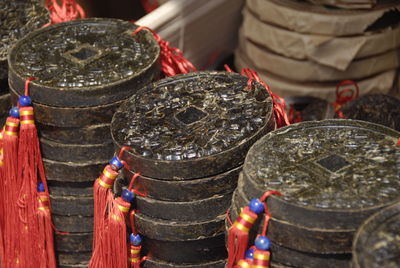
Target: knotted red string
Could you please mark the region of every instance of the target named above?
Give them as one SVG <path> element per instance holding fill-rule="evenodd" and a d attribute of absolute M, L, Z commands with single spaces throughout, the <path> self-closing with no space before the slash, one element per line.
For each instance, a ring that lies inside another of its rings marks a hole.
<path fill-rule="evenodd" d="M 128 187 L 129 190 L 134 192 L 137 195 L 142 197 L 146 197 L 147 195 L 143 193 L 142 193 L 137 190 L 133 188 L 134 184 L 134 183 L 136 180 L 140 175 L 139 173 L 135 173 L 132 177 L 132 178 Z"/>
<path fill-rule="evenodd" d="M 133 37 L 139 32 L 145 29 L 151 32 L 156 40 L 160 46 L 160 56 L 162 72 L 167 76 L 172 76 L 183 73 L 193 72 L 197 71 L 193 64 L 188 61 L 184 56 L 182 52 L 177 48 L 171 47 L 169 42 L 161 39 L 159 35 L 149 28 L 144 26 L 139 26 L 132 34 Z"/>
<path fill-rule="evenodd" d="M 248 77 L 249 78 L 248 83 L 248 87 L 251 88 L 253 80 L 261 84 L 267 91 L 271 96 L 273 101 L 274 112 L 277 125 L 278 128 L 285 126 L 290 125 L 290 123 L 287 115 L 285 110 L 286 108 L 286 104 L 285 100 L 271 91 L 268 85 L 261 80 L 257 72 L 249 68 L 243 68 L 241 72 L 241 74 Z"/>
<path fill-rule="evenodd" d="M 141 0 L 141 2 L 142 6 L 147 13 L 149 13 L 153 11 L 154 10 L 159 7 L 159 5 L 157 1 L 155 0 Z"/>
<path fill-rule="evenodd" d="M 264 223 L 261 235 L 266 236 L 266 234 L 269 223 L 271 216 L 267 204 L 265 204 L 264 214 L 265 213 Z M 267 198 L 272 195 L 276 195 L 281 196 L 283 195 L 278 191 L 268 191 L 264 193 L 260 199 L 261 202 L 266 202 Z"/>
<path fill-rule="evenodd" d="M 61 0 L 61 4 L 60 6 L 57 0 L 46 0 L 45 2 L 45 6 L 49 11 L 50 12 L 51 24 L 53 24 L 70 21 L 73 20 L 80 18 L 85 18 L 85 13 L 82 7 L 77 3 L 73 0 Z"/>
<path fill-rule="evenodd" d="M 355 82 L 351 80 L 344 80 L 337 85 L 336 90 L 336 100 L 334 104 L 334 108 L 336 113 L 337 113 L 338 117 L 344 119 L 345 117 L 342 111 L 341 112 L 341 107 L 349 101 L 354 100 L 352 99 L 358 98 L 359 94 L 359 88 L 356 82 Z M 345 86 L 354 86 L 354 88 L 342 88 Z"/>

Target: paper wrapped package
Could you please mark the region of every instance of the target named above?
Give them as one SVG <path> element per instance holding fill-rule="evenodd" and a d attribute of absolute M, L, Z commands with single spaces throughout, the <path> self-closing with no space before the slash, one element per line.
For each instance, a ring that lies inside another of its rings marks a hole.
<path fill-rule="evenodd" d="M 266 82 L 274 93 L 282 97 L 297 96 L 309 96 L 324 99 L 330 102 L 334 102 L 336 98 L 336 85 L 341 81 L 337 81 L 328 83 L 304 83 L 291 81 L 268 72 L 258 69 L 247 57 L 242 51 L 236 49 L 235 56 L 235 64 L 237 69 L 246 68 L 252 68 L 258 72 L 262 80 Z M 386 94 L 392 89 L 398 75 L 396 69 L 392 69 L 381 73 L 366 79 L 356 80 L 360 89 L 360 95 L 379 93 Z"/>
<path fill-rule="evenodd" d="M 400 25 L 385 28 L 381 30 L 366 33 L 359 35 L 343 37 L 338 37 L 326 35 L 311 34 L 299 33 L 281 28 L 261 21 L 255 14 L 247 9 L 243 11 L 244 19 L 242 29 L 243 36 L 251 41 L 268 49 L 277 54 L 290 58 L 301 60 L 307 60 L 343 71 L 347 69 L 353 60 L 375 56 L 400 47 Z"/>
<path fill-rule="evenodd" d="M 380 1 L 373 9 L 367 10 L 352 10 L 330 9 L 323 6 L 317 6 L 307 2 L 302 2 L 294 0 L 247 0 L 247 8 L 257 15 L 262 21 L 279 26 L 286 29 L 301 33 L 309 33 L 338 36 L 345 36 L 361 34 L 369 30 L 371 25 L 384 16 L 386 12 L 395 11 L 399 11 L 400 7 L 400 1 L 394 0 L 390 0 Z"/>

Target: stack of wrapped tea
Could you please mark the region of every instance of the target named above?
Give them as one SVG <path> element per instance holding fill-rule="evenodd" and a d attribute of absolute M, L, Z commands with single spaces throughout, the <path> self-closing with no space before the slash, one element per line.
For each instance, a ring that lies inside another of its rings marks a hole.
<path fill-rule="evenodd" d="M 370 9 L 339 9 L 297 0 L 247 0 L 243 11 L 244 19 L 240 32 L 239 45 L 235 57 L 237 68 L 249 67 L 254 68 L 276 93 L 284 97 L 297 95 L 318 97 L 331 101 L 335 100 L 335 87 L 341 80 L 355 80 L 361 89 L 360 96 L 369 93 L 387 93 L 393 86 L 400 63 L 400 2 L 388 0 L 380 1 Z"/>

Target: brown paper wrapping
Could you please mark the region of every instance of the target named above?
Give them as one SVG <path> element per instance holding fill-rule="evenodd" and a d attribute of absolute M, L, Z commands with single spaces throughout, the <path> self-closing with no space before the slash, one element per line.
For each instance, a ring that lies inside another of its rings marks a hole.
<path fill-rule="evenodd" d="M 349 0 L 351 1 L 345 0 L 307 0 L 310 2 L 316 4 L 325 5 L 329 5 L 340 8 L 351 9 L 369 9 L 373 7 L 376 3 L 376 0 Z"/>
<path fill-rule="evenodd" d="M 257 69 L 245 55 L 238 49 L 235 54 L 235 64 L 237 69 L 246 68 L 251 68 L 258 72 L 262 80 L 268 84 L 273 92 L 281 97 L 300 96 L 309 96 L 324 99 L 330 102 L 334 102 L 336 98 L 336 86 L 340 81 L 329 83 L 300 83 L 287 80 L 267 72 Z M 396 76 L 397 70 L 393 69 L 376 75 L 366 79 L 355 81 L 358 83 L 360 90 L 360 95 L 373 94 L 377 93 L 386 94 L 392 89 Z"/>
<path fill-rule="evenodd" d="M 340 71 L 334 68 L 323 66 L 314 62 L 303 60 L 297 60 L 281 56 L 267 50 L 243 38 L 239 38 L 240 48 L 257 68 L 294 81 L 303 82 L 324 82 L 346 80 L 346 79 L 357 80 L 372 76 L 385 71 L 398 68 L 400 65 L 400 50 L 396 49 L 373 57 L 356 60 L 351 63 L 346 70 Z"/>
<path fill-rule="evenodd" d="M 378 32 L 374 32 L 362 35 L 347 37 L 339 37 L 310 34 L 304 34 L 286 30 L 260 21 L 253 13 L 246 9 L 243 11 L 244 19 L 242 29 L 244 37 L 278 54 L 291 58 L 302 60 L 309 60 L 325 66 L 329 66 L 342 71 L 346 70 L 354 59 L 364 58 L 383 53 L 400 47 L 400 25 L 394 28 L 390 27 Z"/>
<path fill-rule="evenodd" d="M 263 21 L 272 24 L 294 31 L 302 33 L 310 33 L 327 35 L 340 36 L 363 34 L 369 26 L 382 16 L 387 11 L 394 9 L 400 10 L 400 1 L 394 0 L 390 0 L 380 1 L 372 10 L 341 10 L 329 9 L 322 6 L 318 6 L 305 2 L 299 2 L 291 0 L 247 0 L 247 8 L 257 15 Z"/>

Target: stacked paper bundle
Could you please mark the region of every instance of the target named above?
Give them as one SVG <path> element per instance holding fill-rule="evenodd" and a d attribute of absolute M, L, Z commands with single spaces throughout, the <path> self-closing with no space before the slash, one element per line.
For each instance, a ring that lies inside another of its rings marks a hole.
<path fill-rule="evenodd" d="M 369 93 L 387 93 L 393 86 L 397 76 L 400 63 L 400 1 L 381 1 L 372 10 L 354 10 L 334 9 L 295 0 L 247 0 L 243 11 L 244 19 L 240 32 L 239 45 L 235 57 L 237 68 L 249 67 L 254 68 L 276 93 L 284 97 L 298 95 L 318 97 L 331 101 L 335 101 L 335 87 L 341 81 L 349 79 L 356 81 L 359 85 L 362 95 Z"/>
<path fill-rule="evenodd" d="M 369 9 L 373 7 L 377 2 L 377 0 L 307 0 L 310 2 L 317 4 L 326 5 L 334 7 L 350 9 Z"/>

